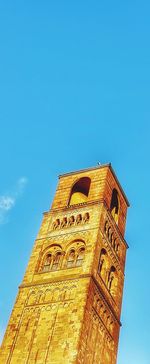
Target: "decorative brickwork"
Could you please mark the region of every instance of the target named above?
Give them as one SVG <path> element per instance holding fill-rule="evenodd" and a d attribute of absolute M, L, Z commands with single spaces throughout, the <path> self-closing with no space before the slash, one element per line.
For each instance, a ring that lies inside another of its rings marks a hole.
<path fill-rule="evenodd" d="M 124 277 L 124 270 L 127 245 L 123 237 L 125 228 L 126 214 L 128 202 L 120 185 L 110 165 L 99 166 L 99 167 L 72 173 L 60 176 L 59 182 L 51 209 L 45 214 L 29 261 L 28 266 L 15 303 L 0 351 L 0 364 L 116 364 L 120 323 L 120 317 Z"/>

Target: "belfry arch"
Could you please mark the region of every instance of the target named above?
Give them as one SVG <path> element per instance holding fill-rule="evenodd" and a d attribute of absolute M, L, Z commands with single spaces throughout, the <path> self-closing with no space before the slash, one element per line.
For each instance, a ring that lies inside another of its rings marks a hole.
<path fill-rule="evenodd" d="M 91 180 L 89 177 L 82 177 L 74 184 L 71 190 L 69 201 L 69 205 L 80 204 L 78 203 L 83 203 L 87 202 L 90 188 Z"/>
<path fill-rule="evenodd" d="M 111 213 L 116 223 L 118 224 L 119 212 L 119 200 L 118 191 L 114 188 L 112 192 L 112 194 L 110 208 Z"/>

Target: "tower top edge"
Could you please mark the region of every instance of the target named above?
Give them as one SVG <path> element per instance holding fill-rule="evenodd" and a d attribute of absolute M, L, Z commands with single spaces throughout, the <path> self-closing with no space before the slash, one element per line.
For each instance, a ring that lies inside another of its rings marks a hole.
<path fill-rule="evenodd" d="M 98 165 L 93 167 L 89 167 L 84 169 L 73 171 L 62 174 L 59 175 L 59 178 L 64 177 L 70 175 L 78 174 L 79 173 L 83 173 L 87 171 L 90 171 L 104 168 L 112 166 L 111 165 L 111 163 L 107 163 L 107 164 Z"/>
<path fill-rule="evenodd" d="M 101 169 L 105 168 L 109 168 L 115 179 L 122 193 L 122 195 L 123 195 L 128 207 L 130 206 L 130 204 L 122 187 L 117 177 L 113 168 L 112 167 L 111 163 L 108 163 L 104 164 L 96 166 L 83 169 L 69 172 L 62 174 L 58 175 L 59 179 L 63 177 L 69 177 L 67 176 L 72 175 L 84 173 L 87 171 L 87 172 Z"/>

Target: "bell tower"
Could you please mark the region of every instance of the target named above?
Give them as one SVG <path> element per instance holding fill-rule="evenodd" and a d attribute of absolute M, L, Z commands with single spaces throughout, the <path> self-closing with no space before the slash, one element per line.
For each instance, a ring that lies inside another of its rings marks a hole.
<path fill-rule="evenodd" d="M 120 318 L 124 278 L 124 272 L 127 244 L 124 237 L 127 207 L 129 206 L 127 199 L 110 164 L 69 173 L 60 176 L 58 185 L 51 209 L 45 213 L 28 265 L 23 281 L 19 288 L 18 294 L 8 325 L 0 351 L 0 364 L 6 364 L 111 364 L 116 364 L 120 325 Z"/>

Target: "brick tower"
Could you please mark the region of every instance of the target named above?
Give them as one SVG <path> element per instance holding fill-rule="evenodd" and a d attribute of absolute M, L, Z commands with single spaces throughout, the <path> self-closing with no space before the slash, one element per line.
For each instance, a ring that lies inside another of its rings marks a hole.
<path fill-rule="evenodd" d="M 1 348 L 0 359 L 0 364 L 116 364 L 119 333 L 120 327 L 120 315 L 123 289 L 125 260 L 127 245 L 124 239 L 124 234 L 128 202 L 110 164 L 65 174 L 60 176 L 59 182 L 51 209 L 45 213 L 42 224 L 33 248 L 32 254 L 11 315 Z"/>

